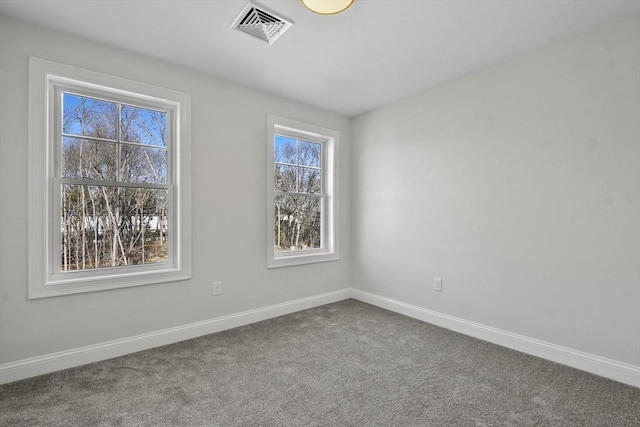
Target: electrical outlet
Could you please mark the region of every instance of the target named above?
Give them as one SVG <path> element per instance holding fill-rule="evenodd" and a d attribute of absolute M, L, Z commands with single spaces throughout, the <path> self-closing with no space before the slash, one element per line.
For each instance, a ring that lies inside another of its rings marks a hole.
<path fill-rule="evenodd" d="M 433 279 L 433 289 L 436 291 L 442 291 L 442 278 L 439 278 L 437 277 Z"/>
<path fill-rule="evenodd" d="M 213 295 L 216 296 L 220 295 L 222 291 L 222 282 L 220 281 L 215 281 L 217 282 L 213 282 Z"/>

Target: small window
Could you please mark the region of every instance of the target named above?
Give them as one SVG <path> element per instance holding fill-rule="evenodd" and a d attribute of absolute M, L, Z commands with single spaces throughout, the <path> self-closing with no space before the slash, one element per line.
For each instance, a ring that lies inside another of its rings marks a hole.
<path fill-rule="evenodd" d="M 188 258 L 189 215 L 188 184 L 189 133 L 188 124 L 189 96 L 175 92 L 42 60 L 30 58 L 30 163 L 31 167 L 30 204 L 31 224 L 42 225 L 30 229 L 30 264 L 29 297 L 34 298 L 185 279 L 189 277 Z"/>
<path fill-rule="evenodd" d="M 339 132 L 270 115 L 269 120 L 268 210 L 268 268 L 334 260 L 338 259 L 336 232 L 337 228 L 337 195 L 335 156 Z"/>

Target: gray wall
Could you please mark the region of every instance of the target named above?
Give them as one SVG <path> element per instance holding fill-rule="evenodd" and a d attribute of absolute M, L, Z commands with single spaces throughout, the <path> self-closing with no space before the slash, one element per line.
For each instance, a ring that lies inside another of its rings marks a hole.
<path fill-rule="evenodd" d="M 640 364 L 640 25 L 637 17 L 596 29 L 461 78 L 356 118 L 353 124 L 353 231 L 354 277 L 360 289 L 453 316 L 636 366 Z M 444 278 L 444 292 L 433 292 L 432 277 Z"/>
<path fill-rule="evenodd" d="M 345 117 L 261 93 L 179 67 L 25 24 L 5 16 L 0 16 L 0 104 L 2 125 L 0 134 L 0 364 L 123 338 L 342 289 L 350 286 L 350 187 L 348 167 L 350 160 L 350 121 Z M 192 95 L 192 219 L 193 241 L 192 280 L 188 281 L 27 301 L 27 84 L 29 55 L 185 92 Z M 266 269 L 265 239 L 267 234 L 265 203 L 267 112 L 340 131 L 341 181 L 341 261 L 271 270 Z M 223 295 L 213 298 L 211 283 L 215 280 L 223 280 Z"/>
<path fill-rule="evenodd" d="M 640 365 L 640 52 L 640 25 L 637 18 L 612 24 L 467 76 L 351 120 L 344 117 L 238 86 L 176 66 L 0 17 L 0 364 L 87 346 L 354 286 L 363 290 L 522 335 L 634 365 Z M 27 191 L 27 57 L 31 55 L 177 90 L 192 94 L 193 277 L 190 281 L 27 301 Z M 341 131 L 341 261 L 266 271 L 265 236 L 266 113 L 272 113 Z M 223 296 L 211 297 L 211 281 L 223 280 Z M 432 291 L 432 277 L 444 277 L 444 293 Z M 230 176 L 237 171 L 243 176 L 237 183 Z"/>

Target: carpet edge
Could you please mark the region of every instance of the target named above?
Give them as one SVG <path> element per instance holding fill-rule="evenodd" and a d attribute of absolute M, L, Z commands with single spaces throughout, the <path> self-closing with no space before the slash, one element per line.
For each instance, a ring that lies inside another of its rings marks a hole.
<path fill-rule="evenodd" d="M 132 353 L 178 342 L 257 322 L 311 308 L 352 298 L 352 288 L 345 288 L 339 290 L 289 301 L 184 325 L 88 346 L 6 363 L 0 365 L 0 385 L 45 374 L 117 357 Z"/>
<path fill-rule="evenodd" d="M 438 326 L 514 350 L 574 368 L 629 385 L 640 388 L 640 367 L 557 345 L 459 318 L 357 289 L 352 289 L 352 298 L 357 300 Z"/>

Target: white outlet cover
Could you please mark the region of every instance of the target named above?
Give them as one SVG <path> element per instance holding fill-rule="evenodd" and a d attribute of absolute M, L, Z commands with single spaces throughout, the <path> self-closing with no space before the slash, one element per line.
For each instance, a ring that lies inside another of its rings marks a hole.
<path fill-rule="evenodd" d="M 222 282 L 218 281 L 212 283 L 213 287 L 213 295 L 216 296 L 221 294 L 221 290 Z"/>

